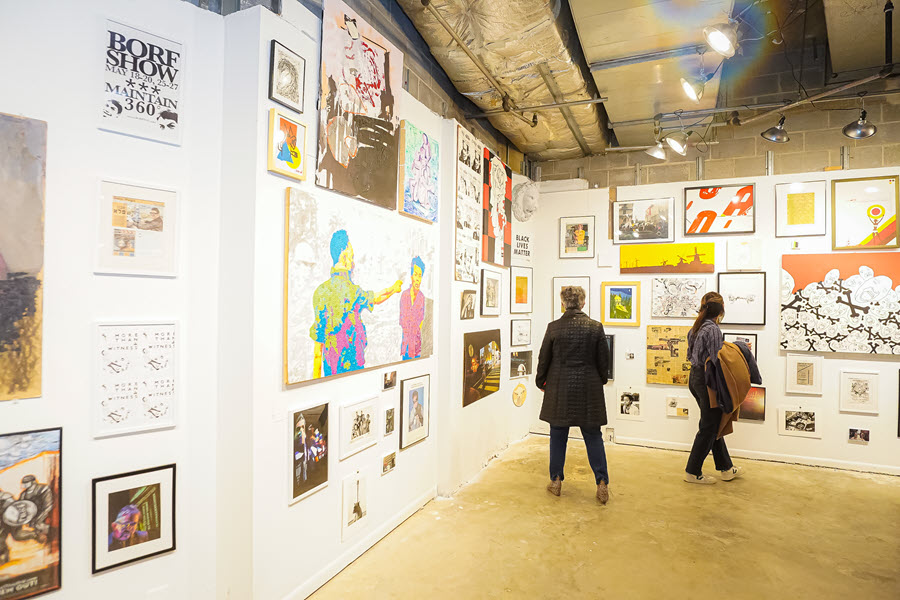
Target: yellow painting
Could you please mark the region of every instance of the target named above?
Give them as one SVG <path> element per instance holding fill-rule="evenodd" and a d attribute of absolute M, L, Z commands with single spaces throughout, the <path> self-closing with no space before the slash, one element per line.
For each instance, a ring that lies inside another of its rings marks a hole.
<path fill-rule="evenodd" d="M 805 193 L 791 193 L 787 194 L 787 221 L 789 225 L 810 225 L 815 223 L 815 193 L 811 192 Z"/>
<path fill-rule="evenodd" d="M 711 273 L 715 272 L 715 243 L 678 243 L 676 244 L 638 244 L 624 245 L 620 247 L 620 273 Z"/>
<path fill-rule="evenodd" d="M 687 335 L 691 328 L 687 326 L 652 326 L 647 327 L 647 375 L 646 379 L 647 383 L 687 386 L 691 368 L 687 355 Z"/>
<path fill-rule="evenodd" d="M 528 302 L 528 277 L 515 276 L 515 293 L 516 303 L 521 304 Z"/>

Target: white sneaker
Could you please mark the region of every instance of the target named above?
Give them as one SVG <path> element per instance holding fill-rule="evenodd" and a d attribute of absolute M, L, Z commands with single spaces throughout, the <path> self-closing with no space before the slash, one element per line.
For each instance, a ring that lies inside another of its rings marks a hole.
<path fill-rule="evenodd" d="M 693 476 L 695 475 L 689 473 L 685 473 L 684 481 L 690 483 L 710 485 L 716 483 L 716 479 L 711 477 L 702 475 L 698 476 Z"/>
<path fill-rule="evenodd" d="M 732 467 L 732 469 L 725 471 L 719 471 L 720 477 L 723 481 L 730 481 L 742 475 L 744 471 L 741 467 Z"/>

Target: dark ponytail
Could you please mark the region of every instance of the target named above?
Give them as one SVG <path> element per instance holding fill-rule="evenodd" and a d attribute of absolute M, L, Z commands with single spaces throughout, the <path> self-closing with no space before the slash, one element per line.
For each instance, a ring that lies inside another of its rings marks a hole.
<path fill-rule="evenodd" d="M 711 319 L 715 320 L 719 316 L 724 314 L 724 299 L 718 292 L 707 292 L 701 300 L 701 306 L 697 317 L 691 329 L 691 334 L 695 336 L 706 319 Z"/>

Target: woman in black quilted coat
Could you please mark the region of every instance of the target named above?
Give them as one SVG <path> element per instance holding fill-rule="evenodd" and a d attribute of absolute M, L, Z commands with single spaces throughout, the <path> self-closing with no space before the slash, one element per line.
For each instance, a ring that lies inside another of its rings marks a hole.
<path fill-rule="evenodd" d="M 550 424 L 550 483 L 547 489 L 555 495 L 560 496 L 569 430 L 570 426 L 580 426 L 583 435 L 590 465 L 595 475 L 598 501 L 607 503 L 609 480 L 601 427 L 607 423 L 607 418 L 603 387 L 607 382 L 607 368 L 610 358 L 603 327 L 600 323 L 591 319 L 581 310 L 585 303 L 585 291 L 580 287 L 563 287 L 560 297 L 566 309 L 561 318 L 549 324 L 541 347 L 536 375 L 536 385 L 545 392 L 540 418 Z"/>

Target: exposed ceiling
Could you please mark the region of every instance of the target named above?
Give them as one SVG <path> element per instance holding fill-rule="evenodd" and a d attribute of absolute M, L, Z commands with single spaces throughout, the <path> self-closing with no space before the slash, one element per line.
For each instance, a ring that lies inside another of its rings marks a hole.
<path fill-rule="evenodd" d="M 832 68 L 835 73 L 844 73 L 862 70 L 883 65 L 884 61 L 885 44 L 883 35 L 884 27 L 884 0 L 823 0 Z M 894 60 L 900 59 L 900 26 L 892 42 Z"/>

